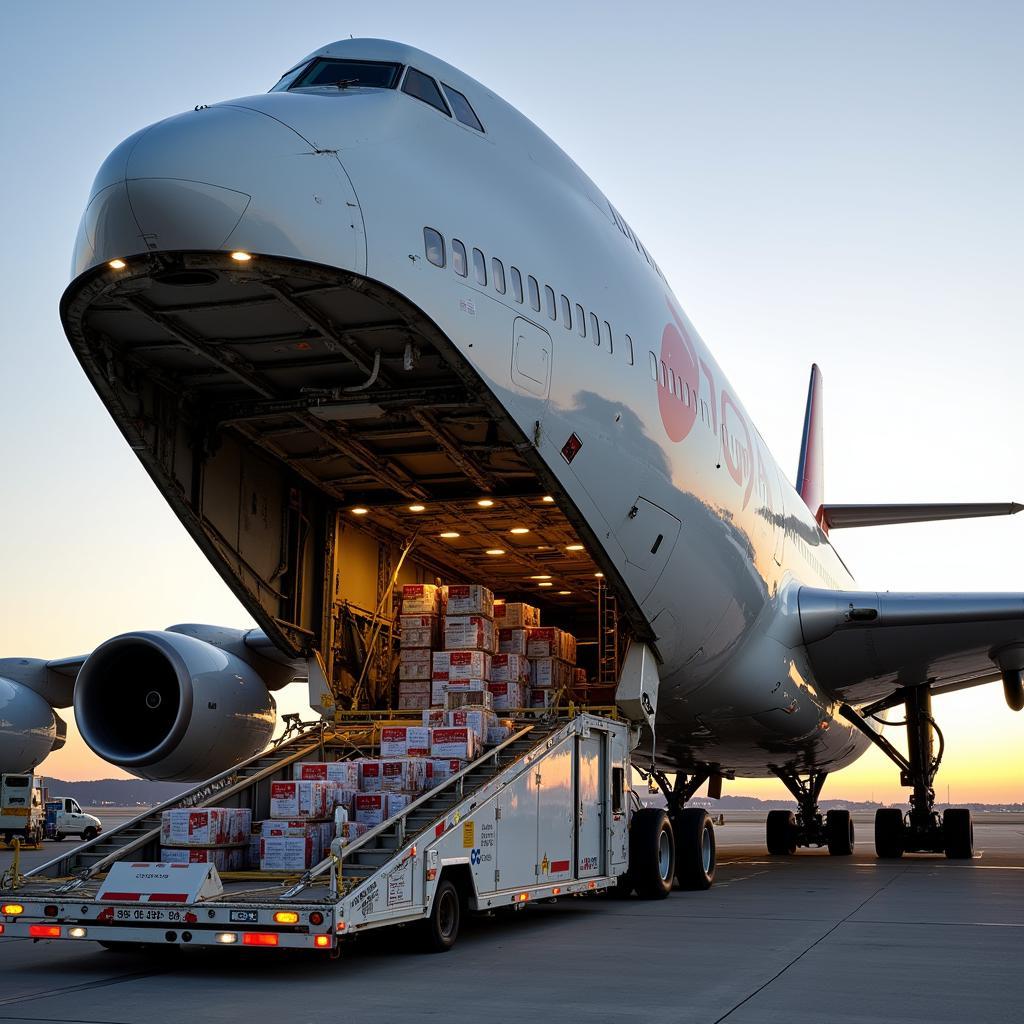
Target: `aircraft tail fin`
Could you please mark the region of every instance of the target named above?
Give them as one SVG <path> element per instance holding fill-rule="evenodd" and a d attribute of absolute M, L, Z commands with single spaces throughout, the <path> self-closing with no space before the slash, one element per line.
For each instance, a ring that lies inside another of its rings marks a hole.
<path fill-rule="evenodd" d="M 823 434 L 823 377 L 817 364 L 813 364 L 811 369 L 797 478 L 797 490 L 812 513 L 818 518 L 824 502 Z"/>

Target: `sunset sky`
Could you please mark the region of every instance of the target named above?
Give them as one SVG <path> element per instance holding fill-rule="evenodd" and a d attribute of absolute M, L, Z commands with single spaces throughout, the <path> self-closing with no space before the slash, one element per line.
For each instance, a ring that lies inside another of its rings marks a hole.
<path fill-rule="evenodd" d="M 1020 329 L 1024 252 L 1024 137 L 1020 129 L 1024 6 L 1010 3 L 679 3 L 615 5 L 517 5 L 222 2 L 131 6 L 111 2 L 7 5 L 0 16 L 0 121 L 5 157 L 0 166 L 1 247 L 0 501 L 0 656 L 58 657 L 82 653 L 120 631 L 194 621 L 244 627 L 249 620 L 186 535 L 114 427 L 73 358 L 57 317 L 77 225 L 95 172 L 110 149 L 138 128 L 197 104 L 266 91 L 293 62 L 323 43 L 351 35 L 399 39 L 435 53 L 481 80 L 538 123 L 589 173 L 643 239 L 783 466 L 795 472 L 808 371 L 814 360 L 824 371 L 826 497 L 833 502 L 1024 500 L 1018 417 L 1024 360 Z M 1024 514 L 1015 518 L 837 532 L 832 538 L 864 589 L 1024 591 Z M 937 788 L 955 801 L 1024 801 L 1024 716 L 1009 713 L 997 685 L 936 700 L 948 752 Z M 890 763 L 872 752 L 828 784 L 823 796 L 899 800 L 904 793 Z M 67 747 L 46 761 L 43 773 L 71 780 L 122 775 L 89 753 L 72 728 Z M 779 782 L 742 780 L 725 787 L 732 794 L 783 795 Z M 301 687 L 283 694 L 284 711 L 302 707 Z"/>

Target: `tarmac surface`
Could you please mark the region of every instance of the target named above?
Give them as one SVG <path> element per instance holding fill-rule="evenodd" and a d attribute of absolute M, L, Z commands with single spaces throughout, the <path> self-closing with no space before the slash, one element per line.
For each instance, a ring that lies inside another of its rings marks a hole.
<path fill-rule="evenodd" d="M 364 935 L 336 962 L 315 954 L 295 958 L 265 951 L 168 952 L 158 957 L 108 952 L 93 944 L 0 938 L 0 1021 L 118 1023 L 275 1021 L 299 1024 L 358 1021 L 535 1022 L 566 1024 L 621 1021 L 749 1024 L 847 1022 L 1018 1022 L 1024 1019 L 1024 972 L 1018 967 L 1024 938 L 1024 815 L 975 815 L 977 856 L 971 863 L 918 854 L 887 862 L 874 859 L 870 816 L 855 816 L 860 843 L 853 858 L 831 858 L 824 852 L 802 851 L 793 858 L 769 858 L 764 852 L 762 815 L 733 811 L 718 830 L 718 880 L 708 893 L 677 892 L 660 903 L 586 897 L 530 906 L 523 912 L 473 920 L 447 955 L 419 954 L 405 929 Z M 25 854 L 26 865 L 49 859 L 60 849 L 48 842 L 43 851 Z M 0 849 L 0 869 L 6 868 L 11 855 Z"/>

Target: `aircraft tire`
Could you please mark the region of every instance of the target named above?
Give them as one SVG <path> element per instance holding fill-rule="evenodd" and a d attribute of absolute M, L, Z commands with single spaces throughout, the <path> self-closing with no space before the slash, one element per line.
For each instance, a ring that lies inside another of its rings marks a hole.
<path fill-rule="evenodd" d="M 848 856 L 853 854 L 855 842 L 855 833 L 853 820 L 849 810 L 836 809 L 828 811 L 826 817 L 826 828 L 827 846 L 829 854 L 833 856 Z"/>
<path fill-rule="evenodd" d="M 774 856 L 793 855 L 796 851 L 796 820 L 793 812 L 784 810 L 773 810 L 768 813 L 766 821 L 766 843 L 769 854 Z"/>
<path fill-rule="evenodd" d="M 714 827 L 707 811 L 701 808 L 684 808 L 673 822 L 676 844 L 676 877 L 681 888 L 687 890 L 707 890 L 713 885 L 716 867 L 716 843 Z"/>
<path fill-rule="evenodd" d="M 631 884 L 641 899 L 665 899 L 671 891 L 676 870 L 676 850 L 674 833 L 667 814 L 662 808 L 643 808 L 633 814 L 629 832 L 629 876 Z"/>
<path fill-rule="evenodd" d="M 944 848 L 946 857 L 952 859 L 972 859 L 974 851 L 974 841 L 973 822 L 970 808 L 948 808 L 943 813 L 943 826 Z"/>
<path fill-rule="evenodd" d="M 875 815 L 874 826 L 875 849 L 877 857 L 881 859 L 897 859 L 902 857 L 904 852 L 904 827 L 903 812 L 898 808 L 878 808 Z"/>

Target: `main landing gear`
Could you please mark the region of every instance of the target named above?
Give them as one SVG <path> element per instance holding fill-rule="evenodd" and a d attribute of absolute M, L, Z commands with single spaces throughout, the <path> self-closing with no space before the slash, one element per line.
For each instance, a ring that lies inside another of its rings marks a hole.
<path fill-rule="evenodd" d="M 716 867 L 716 846 L 714 828 L 706 809 L 684 806 L 705 781 L 711 780 L 711 786 L 720 794 L 721 779 L 709 769 L 703 769 L 690 776 L 681 772 L 676 775 L 675 784 L 671 785 L 663 771 L 651 770 L 650 776 L 661 790 L 666 799 L 667 820 L 674 842 L 674 874 L 680 888 L 690 890 L 706 890 L 713 884 Z M 631 866 L 633 837 L 631 828 Z"/>
<path fill-rule="evenodd" d="M 845 704 L 840 713 L 862 732 L 900 768 L 901 785 L 911 787 L 910 810 L 905 814 L 899 808 L 882 808 L 876 811 L 874 831 L 876 852 L 879 858 L 899 858 L 906 852 L 944 853 L 948 858 L 971 859 L 974 851 L 973 825 L 970 810 L 966 808 L 947 808 L 941 815 L 934 809 L 935 793 L 933 785 L 944 751 L 943 736 L 931 714 L 931 693 L 927 684 L 899 689 L 891 697 L 858 711 Z M 869 726 L 867 719 L 876 717 L 881 711 L 904 704 L 906 712 L 905 722 L 886 725 L 906 725 L 908 754 L 905 756 L 879 733 Z M 934 752 L 934 742 L 938 738 L 938 752 Z"/>
<path fill-rule="evenodd" d="M 791 770 L 774 768 L 775 773 L 787 787 L 797 801 L 799 811 L 775 810 L 769 812 L 766 823 L 766 839 L 769 855 L 792 855 L 798 847 L 827 847 L 830 854 L 836 856 L 848 856 L 853 853 L 855 841 L 854 825 L 849 810 L 830 810 L 823 816 L 819 809 L 818 799 L 827 776 L 827 772 L 813 772 L 803 775 Z"/>

